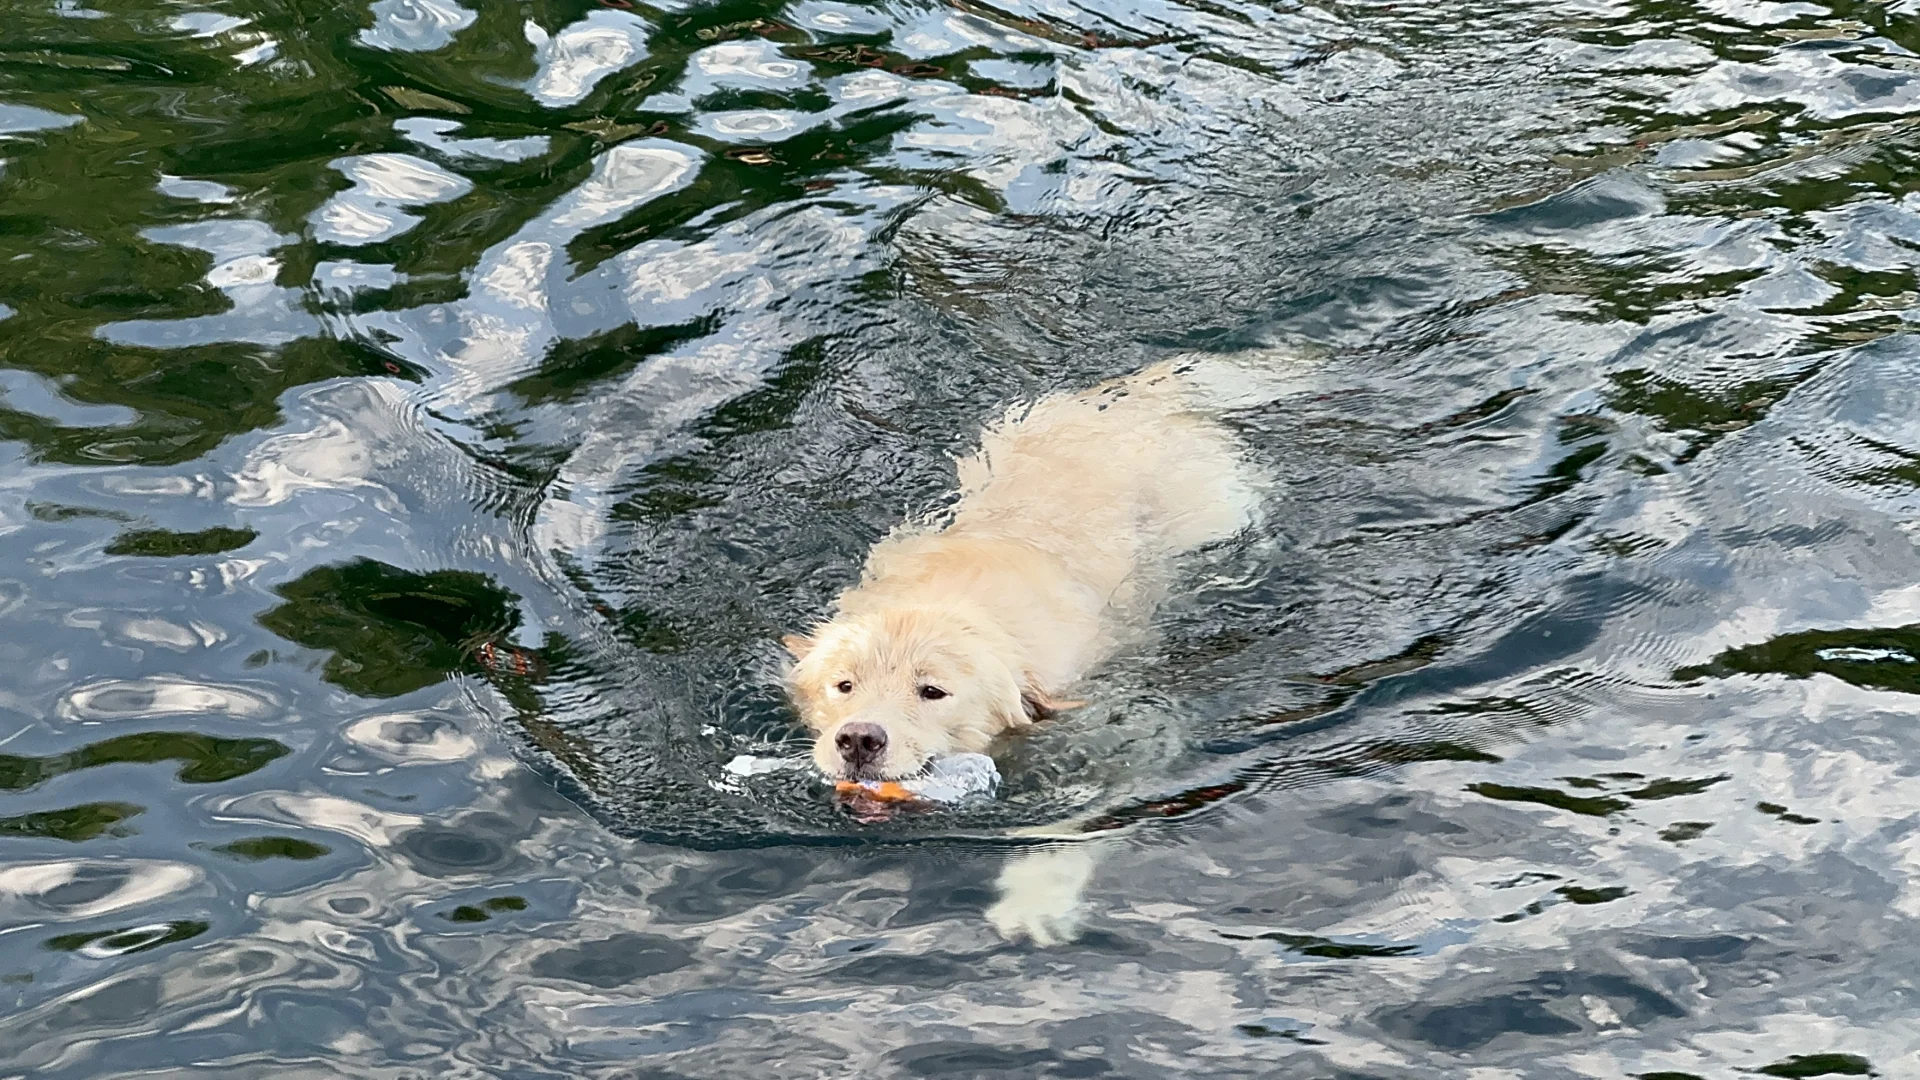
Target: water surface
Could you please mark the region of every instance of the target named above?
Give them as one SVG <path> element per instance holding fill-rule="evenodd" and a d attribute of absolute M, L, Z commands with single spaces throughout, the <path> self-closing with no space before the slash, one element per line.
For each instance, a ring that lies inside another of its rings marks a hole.
<path fill-rule="evenodd" d="M 0 29 L 0 1051 L 4 1076 L 295 1077 L 1731 1077 L 1920 1074 L 1920 536 L 1920 346 L 1912 326 L 1920 248 L 1920 8 L 1902 3 L 1694 2 L 1243 3 L 1238 0 L 641 3 L 637 0 L 19 0 Z M 800 746 L 772 679 L 777 637 L 818 613 L 892 524 L 943 505 L 955 454 L 1010 403 L 1123 373 L 1177 352 L 1283 348 L 1317 357 L 1286 396 L 1231 417 L 1275 482 L 1263 529 L 1193 560 L 1155 639 L 1096 674 L 1086 708 L 1005 751 L 998 803 L 863 828 L 799 773 L 729 779 L 722 762 Z M 1080 940 L 1048 949 L 1002 941 L 984 919 L 995 876 L 1044 824 L 1100 850 Z"/>

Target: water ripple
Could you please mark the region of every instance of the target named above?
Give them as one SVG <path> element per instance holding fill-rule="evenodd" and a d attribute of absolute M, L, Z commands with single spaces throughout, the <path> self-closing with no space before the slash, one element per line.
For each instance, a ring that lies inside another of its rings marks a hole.
<path fill-rule="evenodd" d="M 1911 831 L 1920 622 L 1913 330 L 1920 221 L 1911 8 L 1720 0 L 1656 7 L 1519 0 L 1320 6 L 1175 1 L 492 5 L 406 0 L 327 5 L 248 0 L 166 7 L 42 0 L 12 10 L 0 64 L 0 439 L 1 656 L 0 809 L 0 1058 L 39 1078 L 177 1074 L 679 1076 L 1903 1075 L 1920 1067 L 1910 986 L 1920 864 Z M 1086 705 L 1004 748 L 996 801 L 861 826 L 804 769 L 729 776 L 735 755 L 791 756 L 805 740 L 780 698 L 775 640 L 823 611 L 876 537 L 951 497 L 951 457 L 1007 406 L 1193 350 L 1315 357 L 1230 418 L 1273 481 L 1259 532 L 1198 556 L 1150 639 L 1095 674 Z M 996 926 L 1078 939 L 1007 945 Z"/>

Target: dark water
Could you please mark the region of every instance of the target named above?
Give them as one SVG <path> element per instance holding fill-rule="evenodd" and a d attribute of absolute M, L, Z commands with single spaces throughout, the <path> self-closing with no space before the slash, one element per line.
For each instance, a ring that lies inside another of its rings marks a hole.
<path fill-rule="evenodd" d="M 1665 1077 L 1920 1075 L 1920 344 L 1913 335 L 1920 190 L 1920 6 L 1751 0 L 1261 4 L 1224 0 L 680 3 L 554 0 L 12 0 L 0 34 L 0 1003 L 0 1076 L 77 1077 Z M 799 745 L 770 680 L 774 638 L 818 612 L 888 526 L 943 499 L 953 454 L 1009 402 L 1135 369 L 1161 356 L 1286 344 L 1319 357 L 1285 399 L 1232 417 L 1278 482 L 1262 534 L 1199 557 L 1157 640 L 1093 680 L 1090 706 L 1002 755 L 1006 793 L 996 805 L 861 828 L 799 774 L 729 779 L 721 762 Z M 982 915 L 1025 826 L 1051 826 L 1098 854 L 1080 940 L 1049 949 L 1002 941 Z"/>

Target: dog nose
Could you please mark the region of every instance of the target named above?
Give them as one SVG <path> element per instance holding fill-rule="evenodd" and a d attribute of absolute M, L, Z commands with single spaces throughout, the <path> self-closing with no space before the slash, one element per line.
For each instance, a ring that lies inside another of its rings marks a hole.
<path fill-rule="evenodd" d="M 859 721 L 843 724 L 835 738 L 835 745 L 844 761 L 855 770 L 872 763 L 886 748 L 888 739 L 885 729 L 877 723 Z"/>

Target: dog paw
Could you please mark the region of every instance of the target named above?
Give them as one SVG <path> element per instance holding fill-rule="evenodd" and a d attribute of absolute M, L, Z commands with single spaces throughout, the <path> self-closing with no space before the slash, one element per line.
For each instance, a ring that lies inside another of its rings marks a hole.
<path fill-rule="evenodd" d="M 1084 914 L 1084 894 L 1094 866 L 1093 855 L 1080 844 L 1036 849 L 1014 856 L 1002 869 L 997 883 L 1001 897 L 984 912 L 988 921 L 1003 938 L 1012 941 L 1025 939 L 1042 948 L 1070 942 L 1079 936 Z"/>

